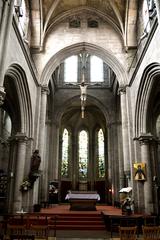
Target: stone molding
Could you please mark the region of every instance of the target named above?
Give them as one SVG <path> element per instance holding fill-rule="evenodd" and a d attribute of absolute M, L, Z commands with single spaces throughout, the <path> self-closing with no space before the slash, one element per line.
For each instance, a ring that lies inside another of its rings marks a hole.
<path fill-rule="evenodd" d="M 118 94 L 120 95 L 121 94 L 126 94 L 126 88 L 129 86 L 126 85 L 124 86 L 120 86 L 118 90 Z"/>
<path fill-rule="evenodd" d="M 42 85 L 47 85 L 51 78 L 51 76 L 55 70 L 58 65 L 59 65 L 61 61 L 68 57 L 72 54 L 79 54 L 85 46 L 86 51 L 90 54 L 96 55 L 102 59 L 113 71 L 116 74 L 119 85 L 124 85 L 129 82 L 128 81 L 128 74 L 126 70 L 113 54 L 109 51 L 99 46 L 98 46 L 84 42 L 80 43 L 74 44 L 63 49 L 58 52 L 52 57 L 49 60 L 45 66 L 42 73 L 40 79 L 40 83 L 41 81 Z"/>
<path fill-rule="evenodd" d="M 12 140 L 15 141 L 13 140 L 26 143 L 27 142 L 29 138 L 27 137 L 25 133 L 18 133 L 12 138 L 10 139 Z"/>
<path fill-rule="evenodd" d="M 41 86 L 41 93 L 43 94 L 47 94 L 48 96 L 50 92 L 48 86 L 46 84 L 45 86 Z"/>
<path fill-rule="evenodd" d="M 141 134 L 138 138 L 133 139 L 136 140 L 138 140 L 141 146 L 142 145 L 146 145 L 150 143 L 151 142 L 156 140 L 154 136 L 150 133 L 145 133 Z"/>
<path fill-rule="evenodd" d="M 4 103 L 6 92 L 5 92 L 3 87 L 0 87 L 0 105 L 1 107 Z"/>

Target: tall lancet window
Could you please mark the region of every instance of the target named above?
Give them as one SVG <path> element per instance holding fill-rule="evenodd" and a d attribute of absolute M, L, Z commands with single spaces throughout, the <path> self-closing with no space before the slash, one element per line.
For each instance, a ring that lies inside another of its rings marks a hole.
<path fill-rule="evenodd" d="M 87 131 L 83 130 L 81 132 L 80 130 L 79 137 L 79 178 L 82 179 L 87 178 L 88 161 L 88 136 Z"/>
<path fill-rule="evenodd" d="M 78 57 L 77 55 L 73 55 L 73 56 L 66 58 L 64 62 L 64 81 L 67 82 L 77 82 L 78 76 Z"/>
<path fill-rule="evenodd" d="M 63 133 L 62 152 L 62 159 L 61 172 L 61 176 L 64 177 L 68 177 L 69 173 L 68 174 L 69 156 L 69 134 L 67 129 L 64 129 Z"/>
<path fill-rule="evenodd" d="M 101 128 L 98 132 L 98 177 L 100 178 L 104 178 L 105 176 L 105 163 L 104 148 L 104 135 L 102 130 Z"/>
<path fill-rule="evenodd" d="M 92 57 L 91 55 L 90 62 L 90 74 L 91 82 L 103 82 L 104 80 L 104 76 L 103 72 L 104 74 L 103 67 L 103 63 L 102 59 L 101 59 L 98 57 L 93 55 Z"/>

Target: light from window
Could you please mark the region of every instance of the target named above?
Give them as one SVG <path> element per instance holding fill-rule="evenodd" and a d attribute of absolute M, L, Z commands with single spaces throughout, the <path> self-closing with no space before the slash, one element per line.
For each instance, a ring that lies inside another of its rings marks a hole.
<path fill-rule="evenodd" d="M 79 177 L 80 179 L 85 178 L 87 178 L 87 174 L 88 162 L 88 136 L 86 131 L 84 130 L 82 130 L 79 134 Z"/>
<path fill-rule="evenodd" d="M 65 59 L 64 66 L 64 81 L 67 82 L 77 82 L 77 77 L 78 73 L 77 68 L 78 70 L 78 56 L 72 55 L 74 56 L 68 57 L 70 58 Z"/>
<path fill-rule="evenodd" d="M 95 56 L 91 56 L 90 63 L 90 70 L 91 82 L 102 82 L 104 81 L 103 77 L 104 79 L 103 74 L 103 63 L 102 59 L 98 58 L 100 57 Z"/>
<path fill-rule="evenodd" d="M 144 0 L 143 5 L 143 15 L 144 29 L 146 32 L 149 32 L 150 28 L 149 17 L 149 13 L 148 4 L 147 0 Z"/>
<path fill-rule="evenodd" d="M 98 177 L 100 178 L 104 178 L 105 176 L 105 165 L 104 150 L 104 135 L 102 130 L 101 128 L 98 132 Z"/>
<path fill-rule="evenodd" d="M 64 129 L 63 133 L 63 137 L 62 141 L 63 139 L 62 148 L 62 158 L 61 173 L 62 177 L 68 177 L 68 166 L 69 152 L 68 154 L 69 146 L 69 135 L 67 129 Z"/>
<path fill-rule="evenodd" d="M 0 112 L 0 113 L 3 117 L 2 130 L 2 138 L 6 140 L 11 136 L 11 132 L 12 126 L 11 118 L 10 117 L 6 111 L 2 109 Z"/>
<path fill-rule="evenodd" d="M 160 115 L 159 115 L 156 122 L 156 133 L 158 138 L 160 138 Z"/>
<path fill-rule="evenodd" d="M 23 37 L 25 36 L 26 32 L 26 5 L 24 0 L 22 0 L 21 3 L 22 4 L 15 7 L 18 18 L 19 23 L 18 21 L 18 27 L 20 32 Z M 15 3 L 17 4 L 16 1 Z"/>

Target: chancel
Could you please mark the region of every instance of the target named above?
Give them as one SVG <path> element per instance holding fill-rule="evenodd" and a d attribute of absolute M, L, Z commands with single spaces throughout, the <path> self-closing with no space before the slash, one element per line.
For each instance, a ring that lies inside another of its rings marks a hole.
<path fill-rule="evenodd" d="M 50 223 L 44 224 L 47 232 L 50 224 L 50 232 L 63 230 L 68 224 L 59 224 L 60 211 L 73 217 L 75 210 L 70 210 L 71 204 L 74 209 L 79 208 L 77 215 L 83 214 L 91 220 L 90 215 L 100 218 L 103 223 L 101 211 L 110 225 L 114 220 L 110 213 L 118 214 L 116 216 L 124 218 L 140 216 L 145 226 L 147 215 L 159 225 L 160 207 L 160 83 L 160 50 L 159 46 L 160 32 L 160 5 L 159 0 L 124 1 L 120 0 L 89 0 L 85 1 L 75 0 L 31 1 L 25 0 L 15 1 L 9 0 L 1 1 L 0 0 L 0 216 L 0 228 L 5 217 L 27 212 L 30 220 L 28 225 L 31 231 L 32 225 L 31 214 L 35 217 L 36 213 L 51 214 Z M 132 189 L 129 195 L 130 203 L 123 209 L 125 194 L 120 192 L 120 189 Z M 98 228 L 99 224 L 92 223 L 87 225 L 87 231 L 93 225 Z M 9 226 L 11 232 L 10 220 L 6 221 L 4 226 Z M 69 191 L 76 194 L 66 198 Z M 105 224 L 98 229 L 105 230 Z M 126 211 L 129 204 L 130 210 Z M 10 233 L 4 239 L 8 238 Z"/>

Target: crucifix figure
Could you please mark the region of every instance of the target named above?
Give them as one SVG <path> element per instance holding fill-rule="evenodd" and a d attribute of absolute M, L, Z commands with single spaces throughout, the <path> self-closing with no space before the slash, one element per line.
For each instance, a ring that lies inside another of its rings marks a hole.
<path fill-rule="evenodd" d="M 81 82 L 80 87 L 81 93 L 80 97 L 81 101 L 81 108 L 82 114 L 82 118 L 84 118 L 84 112 L 86 103 L 87 95 L 87 86 L 89 85 L 84 82 Z"/>
<path fill-rule="evenodd" d="M 80 86 L 81 95 L 80 96 L 81 102 L 81 106 L 82 118 L 84 118 L 84 112 L 86 103 L 87 95 L 87 88 L 88 84 L 86 84 L 84 78 L 85 80 L 85 71 L 87 67 L 86 65 L 87 63 L 87 59 L 89 55 L 84 48 L 81 53 L 79 55 L 81 59 L 82 67 L 82 80 Z"/>

